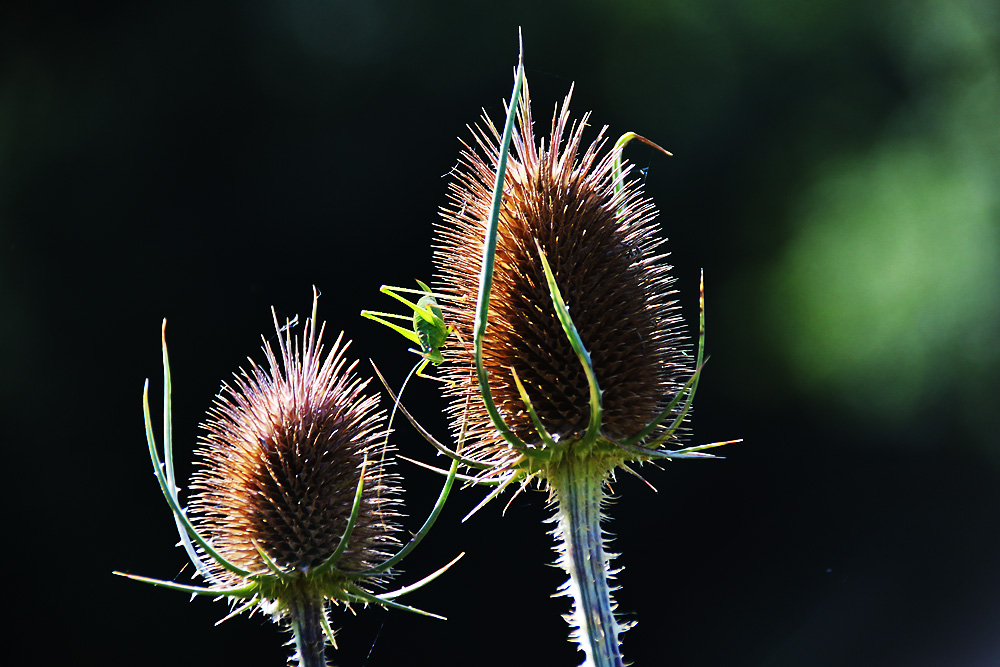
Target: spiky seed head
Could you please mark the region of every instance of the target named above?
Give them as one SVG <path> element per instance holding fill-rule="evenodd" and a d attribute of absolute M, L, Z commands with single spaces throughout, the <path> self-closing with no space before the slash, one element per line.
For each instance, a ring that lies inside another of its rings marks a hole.
<path fill-rule="evenodd" d="M 589 114 L 571 124 L 569 110 L 570 93 L 553 114 L 549 141 L 536 141 L 525 82 L 506 172 L 487 329 L 483 344 L 483 356 L 495 402 L 507 425 L 529 446 L 540 441 L 513 380 L 512 369 L 518 374 L 544 426 L 557 441 L 571 441 L 585 432 L 590 415 L 588 385 L 583 368 L 557 318 L 535 242 L 540 242 L 592 363 L 603 396 L 604 416 L 600 434 L 611 440 L 635 435 L 666 407 L 692 371 L 669 273 L 656 233 L 654 208 L 633 180 L 617 193 L 612 151 L 603 154 L 604 130 L 587 146 L 582 141 Z M 497 434 L 481 401 L 472 401 L 466 417 L 466 395 L 478 392 L 474 371 L 473 330 L 483 244 L 499 154 L 499 133 L 487 117 L 484 126 L 474 129 L 476 148 L 465 144 L 438 230 L 435 263 L 441 279 L 439 291 L 453 295 L 450 323 L 459 331 L 458 341 L 448 352 L 447 377 L 454 383 L 449 390 L 456 425 L 466 418 L 471 455 L 499 464 L 519 456 Z"/>
<path fill-rule="evenodd" d="M 267 570 L 255 544 L 281 569 L 308 575 L 309 570 L 325 562 L 335 551 L 349 521 L 363 466 L 365 479 L 362 501 L 350 541 L 336 566 L 339 571 L 359 571 L 385 559 L 386 550 L 395 543 L 399 482 L 385 470 L 384 413 L 378 410 L 378 398 L 365 393 L 368 380 L 361 380 L 345 357 L 347 346 L 341 333 L 326 356 L 314 320 L 308 320 L 302 338 L 292 338 L 289 326 L 279 327 L 275 316 L 280 360 L 265 339 L 263 347 L 268 368 L 251 363 L 250 370 L 234 375 L 233 384 L 224 384 L 209 414 L 198 455 L 200 467 L 193 477 L 192 488 L 197 491 L 190 506 L 195 525 L 226 559 L 244 569 L 257 572 Z M 213 572 L 222 580 L 238 583 L 237 576 L 216 565 Z"/>

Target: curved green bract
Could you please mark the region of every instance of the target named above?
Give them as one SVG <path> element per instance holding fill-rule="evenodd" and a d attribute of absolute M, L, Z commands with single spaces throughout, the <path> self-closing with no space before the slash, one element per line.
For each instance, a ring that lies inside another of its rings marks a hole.
<path fill-rule="evenodd" d="M 367 466 L 367 457 L 362 465 L 362 469 L 352 506 L 352 510 L 343 534 L 337 546 L 334 551 L 325 561 L 315 568 L 318 576 L 333 569 L 346 549 L 354 529 L 361 504 L 363 496 L 365 473 Z"/>
<path fill-rule="evenodd" d="M 161 343 L 164 391 L 163 396 L 163 433 L 166 482 L 176 505 L 179 507 L 179 488 L 176 484 L 173 461 L 172 390 L 169 357 L 165 338 L 166 318 L 161 323 Z M 182 544 L 190 560 L 200 575 L 209 582 L 220 583 L 217 578 L 204 563 L 193 544 L 188 530 L 189 522 L 185 521 L 183 516 L 174 512 L 175 524 Z M 155 441 L 153 437 L 148 404 L 147 387 L 144 387 L 144 414 L 147 443 L 151 451 L 151 458 L 155 468 L 160 469 Z"/>
<path fill-rule="evenodd" d="M 623 440 L 620 444 L 627 446 L 635 445 L 647 439 L 667 417 L 673 413 L 680 401 L 687 397 L 683 408 L 663 434 L 650 444 L 660 444 L 672 436 L 690 410 L 705 361 L 704 355 L 705 343 L 705 317 L 704 276 L 702 271 L 700 282 L 699 299 L 699 340 L 696 360 L 695 371 L 681 390 L 674 397 L 665 409 L 635 436 Z"/>
<path fill-rule="evenodd" d="M 143 410 L 148 448 L 155 475 L 164 496 L 174 516 L 176 522 L 182 526 L 189 540 L 182 533 L 182 541 L 188 554 L 199 573 L 208 573 L 207 567 L 190 544 L 190 538 L 203 549 L 206 555 L 224 568 L 240 577 L 248 577 L 251 573 L 230 562 L 218 553 L 200 534 L 191 523 L 179 504 L 176 485 L 172 479 L 168 479 L 165 470 L 168 466 L 173 475 L 172 450 L 172 426 L 165 427 L 165 452 L 171 453 L 171 461 L 166 467 L 160 461 L 151 422 L 148 395 L 148 380 L 144 384 L 143 401 Z M 166 350 L 165 331 L 166 319 L 162 326 L 162 343 L 164 364 L 165 406 L 165 424 L 171 421 L 169 410 L 170 396 L 169 392 L 170 384 L 169 362 Z M 210 582 L 216 578 L 210 576 Z"/>
<path fill-rule="evenodd" d="M 378 594 L 379 599 L 388 600 L 396 598 L 418 589 L 437 578 L 464 556 L 466 552 L 462 552 L 451 561 L 441 568 L 413 584 L 403 587 L 394 591 Z"/>
<path fill-rule="evenodd" d="M 531 420 L 542 442 L 546 447 L 553 448 L 557 447 L 557 443 L 548 432 L 534 408 L 525 388 L 514 368 L 510 367 L 511 373 L 520 397 Z"/>
<path fill-rule="evenodd" d="M 602 392 L 597 382 L 589 352 L 585 348 L 562 297 L 544 252 L 536 239 L 535 243 L 537 248 L 550 293 L 557 316 L 572 348 L 580 361 L 587 379 L 589 390 L 590 414 L 588 428 L 583 437 L 580 446 L 584 452 L 589 450 L 597 440 L 603 420 Z"/>
<path fill-rule="evenodd" d="M 372 576 L 383 574 L 399 562 L 415 548 L 424 538 L 437 519 L 441 512 L 453 485 L 459 462 L 453 461 L 444 485 L 430 514 L 421 528 L 399 552 L 382 563 L 367 569 L 359 571 L 345 571 L 339 573 L 347 577 L 356 578 Z"/>
<path fill-rule="evenodd" d="M 481 395 L 486 409 L 495 428 L 505 440 L 516 449 L 523 451 L 528 446 L 510 430 L 497 409 L 489 383 L 488 373 L 483 362 L 483 341 L 486 331 L 497 241 L 497 236 L 509 150 L 520 94 L 524 79 L 523 52 L 520 56 L 515 75 L 515 80 L 510 102 L 507 108 L 507 116 L 501 140 L 489 219 L 484 243 L 483 256 L 478 288 L 478 299 L 474 322 L 474 355 L 477 378 Z"/>
<path fill-rule="evenodd" d="M 631 140 L 636 139 L 656 149 L 668 156 L 673 156 L 670 152 L 644 137 L 633 132 L 627 132 L 620 137 L 615 144 L 612 150 L 613 154 L 613 179 L 615 194 L 620 197 L 624 189 L 622 156 L 624 148 Z"/>

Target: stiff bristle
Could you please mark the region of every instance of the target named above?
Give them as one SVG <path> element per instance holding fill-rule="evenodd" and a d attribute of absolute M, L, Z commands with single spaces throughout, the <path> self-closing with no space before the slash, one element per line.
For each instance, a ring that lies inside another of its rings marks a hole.
<path fill-rule="evenodd" d="M 338 563 L 338 570 L 359 570 L 380 561 L 394 540 L 397 490 L 395 477 L 384 470 L 384 413 L 378 410 L 378 398 L 364 394 L 367 383 L 354 375 L 354 364 L 345 360 L 341 334 L 325 358 L 315 322 L 308 320 L 301 342 L 274 320 L 280 346 L 280 363 L 266 340 L 263 348 L 270 368 L 266 370 L 252 362 L 251 371 L 236 375 L 234 387 L 225 383 L 205 422 L 198 470 L 191 485 L 197 492 L 190 507 L 195 523 L 220 554 L 245 570 L 258 571 L 267 569 L 255 544 L 280 568 L 306 572 L 324 562 L 335 550 L 348 523 L 363 466 L 365 479 L 363 499 L 349 545 Z M 216 566 L 219 577 L 233 576 Z"/>
<path fill-rule="evenodd" d="M 569 95 L 553 116 L 549 144 L 535 142 L 526 83 L 505 179 L 487 331 L 483 343 L 483 355 L 496 405 L 513 432 L 529 445 L 540 441 L 514 383 L 511 369 L 515 370 L 544 426 L 556 440 L 575 439 L 586 430 L 589 417 L 589 391 L 584 370 L 556 316 L 535 242 L 541 245 L 594 367 L 603 394 L 604 418 L 600 434 L 612 440 L 636 434 L 664 409 L 692 371 L 671 286 L 673 281 L 658 245 L 653 207 L 633 181 L 617 193 L 612 151 L 600 157 L 604 131 L 586 148 L 581 140 L 588 118 L 569 124 Z M 439 229 L 435 261 L 441 280 L 438 291 L 455 297 L 447 314 L 460 335 L 447 353 L 453 416 L 458 428 L 465 420 L 472 447 L 486 459 L 503 460 L 505 448 L 480 401 L 473 401 L 466 415 L 466 395 L 478 393 L 473 363 L 473 329 L 483 244 L 497 165 L 499 136 L 489 118 L 475 133 L 478 150 L 465 146 Z"/>

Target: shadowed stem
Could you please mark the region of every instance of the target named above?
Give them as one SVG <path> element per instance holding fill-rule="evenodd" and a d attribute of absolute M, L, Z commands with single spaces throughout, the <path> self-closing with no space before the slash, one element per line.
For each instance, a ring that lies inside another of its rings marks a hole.
<path fill-rule="evenodd" d="M 289 607 L 289 619 L 293 633 L 299 667 L 328 667 L 325 658 L 325 633 L 323 627 L 323 619 L 324 611 L 322 598 L 311 598 L 299 595 L 294 597 Z"/>
<path fill-rule="evenodd" d="M 558 563 L 570 576 L 563 589 L 573 597 L 574 605 L 569 621 L 575 628 L 574 637 L 587 655 L 582 667 L 623 667 L 618 637 L 621 630 L 614 616 L 608 579 L 609 557 L 604 550 L 604 542 L 601 527 L 601 503 L 603 496 L 603 485 L 608 473 L 603 464 L 592 457 L 577 457 L 571 453 L 547 471 L 549 484 L 555 495 L 557 506 L 557 526 L 553 535 L 562 542 L 557 548 L 560 554 Z"/>

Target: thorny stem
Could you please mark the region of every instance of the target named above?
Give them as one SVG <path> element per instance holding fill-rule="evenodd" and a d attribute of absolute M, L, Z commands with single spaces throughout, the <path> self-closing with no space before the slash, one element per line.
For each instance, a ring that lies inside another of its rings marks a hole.
<path fill-rule="evenodd" d="M 608 473 L 607 469 L 599 462 L 590 457 L 578 457 L 571 454 L 548 470 L 548 482 L 554 493 L 557 506 L 555 537 L 560 540 L 558 564 L 570 575 L 562 590 L 573 597 L 573 613 L 567 618 L 574 627 L 573 636 L 587 656 L 582 667 L 623 667 L 618 637 L 622 630 L 615 619 L 608 580 L 609 558 L 604 549 L 604 542 L 601 526 L 601 502 L 603 498 L 603 485 Z"/>
<path fill-rule="evenodd" d="M 289 607 L 289 619 L 293 633 L 299 667 L 328 667 L 325 658 L 325 633 L 323 627 L 323 621 L 324 611 L 322 598 L 312 598 L 301 595 L 295 595 Z"/>

